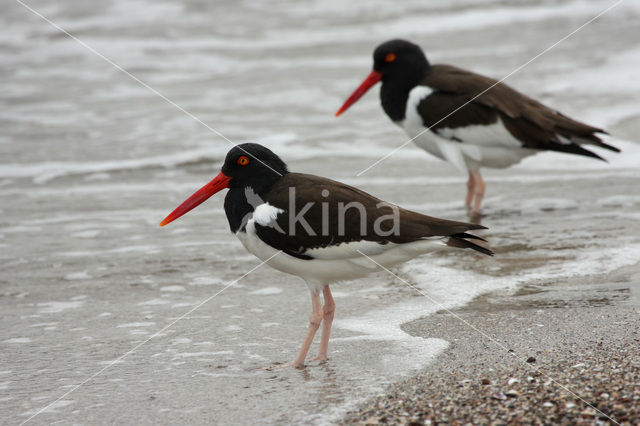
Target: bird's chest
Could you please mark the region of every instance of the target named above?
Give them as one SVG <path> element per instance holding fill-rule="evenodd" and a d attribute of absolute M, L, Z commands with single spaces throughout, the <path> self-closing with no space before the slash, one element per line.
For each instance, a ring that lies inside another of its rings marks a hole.
<path fill-rule="evenodd" d="M 256 225 L 273 229 L 277 232 L 285 233 L 279 226 L 276 221 L 278 216 L 285 213 L 284 210 L 270 205 L 267 201 L 258 205 L 250 212 L 245 216 L 245 220 L 242 226 L 236 231 L 236 235 L 246 249 L 250 252 L 263 260 L 282 248 L 269 246 L 262 241 L 259 236 L 256 229 Z"/>
<path fill-rule="evenodd" d="M 424 121 L 418 110 L 418 106 L 421 101 L 433 93 L 433 89 L 425 86 L 415 86 L 409 93 L 406 104 L 404 119 L 394 122 L 395 124 L 404 129 L 407 134 L 418 146 L 432 154 L 442 158 L 441 152 L 437 145 L 438 135 L 424 125 Z"/>
<path fill-rule="evenodd" d="M 270 246 L 260 239 L 256 231 L 255 220 L 250 218 L 246 225 L 240 230 L 235 233 L 235 235 L 248 252 L 254 255 L 261 260 L 265 261 L 270 258 L 280 250 Z"/>

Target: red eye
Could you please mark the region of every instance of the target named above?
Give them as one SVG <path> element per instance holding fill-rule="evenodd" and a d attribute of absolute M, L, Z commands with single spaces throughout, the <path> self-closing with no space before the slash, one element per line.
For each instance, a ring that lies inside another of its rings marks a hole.
<path fill-rule="evenodd" d="M 396 54 L 394 53 L 388 53 L 385 57 L 385 62 L 390 63 L 396 60 Z"/>
<path fill-rule="evenodd" d="M 237 164 L 243 166 L 247 165 L 250 161 L 248 157 L 244 156 L 240 156 L 237 161 Z"/>

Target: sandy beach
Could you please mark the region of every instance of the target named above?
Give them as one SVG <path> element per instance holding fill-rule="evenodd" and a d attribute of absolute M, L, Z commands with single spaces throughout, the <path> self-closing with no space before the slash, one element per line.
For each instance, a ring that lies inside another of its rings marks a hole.
<path fill-rule="evenodd" d="M 346 416 L 342 423 L 389 424 L 627 424 L 640 424 L 640 307 L 637 288 L 633 295 L 611 284 L 605 286 L 590 282 L 562 289 L 566 286 L 522 289 L 513 295 L 490 294 L 483 296 L 464 308 L 438 314 L 406 324 L 403 328 L 407 333 L 419 336 L 437 336 L 452 342 L 450 347 L 424 371 L 387 389 L 385 394 L 368 402 Z M 628 271 L 637 284 L 639 277 L 637 271 Z"/>
<path fill-rule="evenodd" d="M 640 23 L 639 3 L 626 0 L 567 39 L 567 35 L 613 4 L 607 0 L 402 2 L 280 1 L 115 0 L 105 3 L 44 0 L 31 6 L 167 98 L 170 103 L 19 4 L 9 0 L 0 17 L 0 242 L 0 424 L 329 424 L 361 422 L 548 422 L 601 421 L 578 398 L 548 380 L 549 376 L 620 423 L 637 421 L 639 288 L 640 284 L 640 95 L 638 30 Z M 380 198 L 429 215 L 457 220 L 468 220 L 463 204 L 466 176 L 410 144 L 364 174 L 358 174 L 408 139 L 384 114 L 374 89 L 338 119 L 334 113 L 371 68 L 371 49 L 391 37 L 403 37 L 422 45 L 432 63 L 449 63 L 500 79 L 525 64 L 507 83 L 576 119 L 607 129 L 607 142 L 622 149 L 622 154 L 598 151 L 607 162 L 550 152 L 534 156 L 507 170 L 487 170 L 482 233 L 497 256 L 490 257 L 463 250 L 433 252 L 392 270 L 415 289 L 384 272 L 331 287 L 337 304 L 328 363 L 300 370 L 266 370 L 292 360 L 305 333 L 311 307 L 305 282 L 260 264 L 229 231 L 221 194 L 164 229 L 157 225 L 181 201 L 215 176 L 231 143 L 260 142 L 281 156 L 294 171 L 321 175 L 356 186 Z M 527 62 L 564 37 L 563 41 L 532 62 Z M 492 337 L 487 339 L 447 310 Z"/>

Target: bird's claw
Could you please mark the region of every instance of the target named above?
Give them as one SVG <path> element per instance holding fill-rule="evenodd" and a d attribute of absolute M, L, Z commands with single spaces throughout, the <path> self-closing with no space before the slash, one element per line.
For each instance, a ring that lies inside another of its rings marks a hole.
<path fill-rule="evenodd" d="M 304 369 L 306 366 L 303 364 L 297 364 L 293 362 L 290 362 L 282 364 L 278 363 L 268 367 L 264 368 L 264 370 L 269 371 L 275 371 L 287 368 L 291 368 L 292 367 L 298 369 Z"/>

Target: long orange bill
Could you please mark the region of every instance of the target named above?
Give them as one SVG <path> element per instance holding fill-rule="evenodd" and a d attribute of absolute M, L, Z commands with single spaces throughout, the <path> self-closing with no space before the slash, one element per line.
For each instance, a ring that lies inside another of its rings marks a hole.
<path fill-rule="evenodd" d="M 374 85 L 381 80 L 382 76 L 380 72 L 373 70 L 361 84 L 352 94 L 345 102 L 340 109 L 336 112 L 335 117 L 339 116 L 362 96 Z"/>
<path fill-rule="evenodd" d="M 196 207 L 205 201 L 213 195 L 223 189 L 228 188 L 228 184 L 231 178 L 220 172 L 216 177 L 197 191 L 166 217 L 160 224 L 160 226 L 164 226 L 180 217 Z"/>

